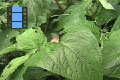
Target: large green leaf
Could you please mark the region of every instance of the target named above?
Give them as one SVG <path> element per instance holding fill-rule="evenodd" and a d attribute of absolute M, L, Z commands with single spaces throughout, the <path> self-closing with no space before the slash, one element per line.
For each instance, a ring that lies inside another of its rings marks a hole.
<path fill-rule="evenodd" d="M 98 43 L 96 39 L 92 33 L 89 30 L 90 26 L 92 26 L 92 23 L 88 22 L 85 18 L 85 10 L 85 5 L 88 5 L 91 1 L 86 2 L 85 0 L 81 5 L 78 3 L 73 6 L 66 11 L 66 13 L 70 13 L 70 17 L 69 15 L 62 18 L 61 19 L 60 25 L 64 28 L 65 34 L 61 37 L 60 42 L 59 44 L 47 43 L 46 44 L 46 45 L 40 47 L 41 49 L 37 53 L 32 55 L 30 59 L 26 62 L 26 65 L 41 67 L 50 71 L 57 74 L 61 75 L 70 79 L 77 80 L 101 80 L 102 78 L 102 61 L 101 57 L 100 48 L 98 47 Z M 84 10 L 84 11 L 81 12 L 80 9 Z M 85 27 L 89 27 L 89 28 L 85 28 Z M 65 21 L 66 19 L 66 23 Z M 34 62 L 33 60 L 34 58 Z"/>
<path fill-rule="evenodd" d="M 103 58 L 104 73 L 104 75 L 106 75 L 112 77 L 120 78 L 120 30 L 117 30 L 117 31 L 111 34 L 109 38 L 109 42 L 108 40 L 104 45 L 102 50 Z"/>
<path fill-rule="evenodd" d="M 111 34 L 112 33 L 120 29 L 120 16 L 119 16 L 116 21 L 111 30 Z"/>
<path fill-rule="evenodd" d="M 17 68 L 19 66 L 25 62 L 29 57 L 31 55 L 25 55 L 27 56 L 23 56 L 18 58 L 13 59 L 5 68 L 3 71 L 3 73 L 1 75 L 0 80 L 6 80 L 7 77 L 9 77 L 9 75 L 13 73 Z"/>
<path fill-rule="evenodd" d="M 50 12 L 50 6 L 52 5 L 50 5 L 53 0 L 23 0 L 23 5 L 28 8 L 28 18 L 29 16 L 28 20 L 29 24 L 35 23 L 35 25 L 41 25 L 41 24 L 46 22 L 47 16 Z M 29 27 L 31 27 L 30 25 Z"/>
<path fill-rule="evenodd" d="M 34 54 L 27 60 L 26 65 L 29 66 L 33 66 L 42 67 L 43 69 L 47 69 L 47 70 L 57 74 L 61 75 L 70 79 L 77 80 L 102 80 L 102 62 L 100 49 L 98 45 L 98 43 L 96 39 L 92 33 L 90 31 L 86 30 L 80 30 L 80 28 L 73 27 L 69 27 L 69 29 L 72 31 L 68 31 L 61 37 L 60 42 L 59 44 L 50 43 L 46 43 L 46 45 L 42 46 L 41 45 L 41 50 L 35 54 Z"/>

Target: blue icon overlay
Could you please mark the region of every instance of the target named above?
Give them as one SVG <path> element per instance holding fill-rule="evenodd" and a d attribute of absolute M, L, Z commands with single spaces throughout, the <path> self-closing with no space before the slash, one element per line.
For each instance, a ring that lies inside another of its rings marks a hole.
<path fill-rule="evenodd" d="M 22 13 L 12 13 L 12 21 L 22 21 Z"/>
<path fill-rule="evenodd" d="M 12 28 L 22 28 L 22 22 L 12 22 Z"/>
<path fill-rule="evenodd" d="M 22 12 L 22 7 L 12 7 L 12 12 Z"/>
<path fill-rule="evenodd" d="M 27 21 L 27 17 L 28 19 L 27 12 L 27 8 L 25 7 L 7 7 L 7 27 L 10 28 L 14 29 L 27 28 L 27 24 L 28 26 Z"/>

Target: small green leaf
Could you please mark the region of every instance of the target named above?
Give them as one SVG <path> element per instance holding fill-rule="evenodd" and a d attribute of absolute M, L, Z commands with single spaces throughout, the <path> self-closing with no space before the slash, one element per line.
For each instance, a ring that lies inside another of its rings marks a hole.
<path fill-rule="evenodd" d="M 15 45 L 11 45 L 11 46 L 4 49 L 0 51 L 0 56 L 7 53 L 12 51 L 17 50 Z"/>
<path fill-rule="evenodd" d="M 98 26 L 100 26 L 104 24 L 106 24 L 110 21 L 116 18 L 117 18 L 117 12 L 115 10 L 105 9 L 101 6 L 101 11 L 100 9 L 99 13 L 95 18 L 96 21 Z"/>
<path fill-rule="evenodd" d="M 10 41 L 11 38 L 15 37 L 20 33 L 17 31 L 13 31 L 15 30 L 6 29 L 8 30 L 4 30 L 0 32 L 0 50 L 7 48 L 5 47 L 10 47 L 12 44 Z"/>
<path fill-rule="evenodd" d="M 108 0 L 99 0 L 101 4 L 102 4 L 105 9 L 113 9 L 114 11 L 114 8 L 111 4 L 106 1 Z"/>
<path fill-rule="evenodd" d="M 17 44 L 16 45 L 17 49 L 22 50 L 28 52 L 26 51 L 31 51 L 36 52 L 34 51 L 39 50 L 41 45 L 47 42 L 47 40 L 45 36 L 41 30 L 40 28 L 36 29 L 33 29 L 31 28 L 27 30 L 22 34 L 17 36 L 16 41 L 17 39 Z"/>
<path fill-rule="evenodd" d="M 12 74 L 6 79 L 9 80 L 25 80 L 23 78 L 23 74 L 24 74 L 27 68 L 27 66 L 22 65 L 20 66 L 15 70 L 13 74 Z"/>
<path fill-rule="evenodd" d="M 108 40 L 104 45 L 102 50 L 103 58 L 103 63 L 104 71 L 104 75 L 106 75 L 110 77 L 113 77 L 120 78 L 120 30 L 117 30 L 117 31 L 111 34 L 109 38 L 109 42 Z"/>
<path fill-rule="evenodd" d="M 111 30 L 111 34 L 112 33 L 120 29 L 120 15 L 115 22 L 115 23 L 112 28 Z"/>
<path fill-rule="evenodd" d="M 14 59 L 6 66 L 1 75 L 0 80 L 6 80 L 7 77 L 9 77 L 9 75 L 13 73 L 17 68 L 19 66 L 25 62 L 29 57 L 31 55 L 27 55 L 17 58 Z"/>
<path fill-rule="evenodd" d="M 114 8 L 117 13 L 118 17 L 120 14 L 120 4 L 119 6 L 120 0 L 108 0 L 108 1 Z"/>

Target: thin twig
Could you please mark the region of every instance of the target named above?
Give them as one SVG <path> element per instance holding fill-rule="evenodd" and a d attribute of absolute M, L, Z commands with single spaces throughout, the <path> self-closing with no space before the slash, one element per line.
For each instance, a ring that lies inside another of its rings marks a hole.
<path fill-rule="evenodd" d="M 64 11 L 61 5 L 60 5 L 58 0 L 55 0 L 55 1 L 59 8 L 62 12 L 63 14 Z"/>

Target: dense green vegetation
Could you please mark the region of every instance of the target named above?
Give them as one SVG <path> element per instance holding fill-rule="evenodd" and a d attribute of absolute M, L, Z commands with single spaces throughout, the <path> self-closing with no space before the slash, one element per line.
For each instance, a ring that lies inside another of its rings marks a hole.
<path fill-rule="evenodd" d="M 2 0 L 0 3 L 0 71 L 1 77 L 0 75 L 0 80 L 120 80 L 120 0 Z M 22 6 L 28 8 L 28 29 L 8 29 L 6 25 L 7 20 L 6 15 L 7 12 L 6 9 L 9 6 Z"/>

